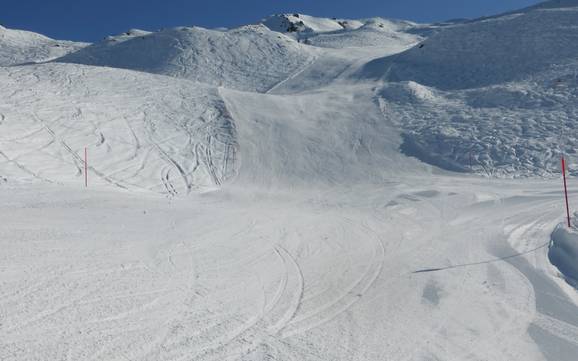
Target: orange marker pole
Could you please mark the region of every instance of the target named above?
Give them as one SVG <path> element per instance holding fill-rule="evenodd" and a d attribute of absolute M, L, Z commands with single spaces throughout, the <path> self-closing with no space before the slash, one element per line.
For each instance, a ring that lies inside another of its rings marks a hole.
<path fill-rule="evenodd" d="M 85 146 L 84 151 L 84 173 L 85 183 L 85 187 L 88 187 L 88 179 L 87 168 L 88 170 L 87 161 L 87 149 Z"/>
<path fill-rule="evenodd" d="M 567 188 L 566 171 L 566 166 L 564 157 L 562 157 L 562 169 L 564 186 L 565 200 L 567 216 L 567 224 L 570 229 L 571 227 L 570 214 L 569 209 L 569 205 Z"/>

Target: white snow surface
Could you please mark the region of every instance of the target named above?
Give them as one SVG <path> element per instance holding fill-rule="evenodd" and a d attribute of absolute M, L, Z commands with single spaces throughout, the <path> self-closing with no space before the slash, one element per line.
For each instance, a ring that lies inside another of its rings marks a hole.
<path fill-rule="evenodd" d="M 434 86 L 443 90 L 462 89 L 499 84 L 505 82 L 526 79 L 537 73 L 574 63 L 578 55 L 578 50 L 574 45 L 578 40 L 578 29 L 575 24 L 578 13 L 578 7 L 557 9 L 536 10 L 510 15 L 500 16 L 448 27 L 436 33 L 416 47 L 389 59 L 383 64 L 383 73 L 389 81 L 412 80 L 427 86 Z"/>
<path fill-rule="evenodd" d="M 242 90 L 264 92 L 308 63 L 315 57 L 314 49 L 301 45 L 291 38 L 270 30 L 262 25 L 250 25 L 226 31 L 212 30 L 196 27 L 181 27 L 150 33 L 129 32 L 126 36 L 113 37 L 56 60 L 61 62 L 103 66 L 136 70 L 197 81 L 213 85 Z"/>
<path fill-rule="evenodd" d="M 30 62 L 41 62 L 60 57 L 88 45 L 84 43 L 54 40 L 39 34 L 27 31 L 10 29 L 0 26 L 0 66 L 7 66 Z"/>
<path fill-rule="evenodd" d="M 378 46 L 382 48 L 389 47 L 393 49 L 392 53 L 401 52 L 423 39 L 419 34 L 425 31 L 430 26 L 425 26 L 406 21 L 377 18 L 358 20 L 332 19 L 318 18 L 300 14 L 281 14 L 272 16 L 262 20 L 262 24 L 273 30 L 292 36 L 305 44 L 326 48 L 345 48 Z"/>
<path fill-rule="evenodd" d="M 405 143 L 403 149 L 408 154 L 449 170 L 507 177 L 544 176 L 560 173 L 560 156 L 569 155 L 574 163 L 577 144 L 576 102 L 578 79 L 578 50 L 574 45 L 578 39 L 578 8 L 540 9 L 447 27 L 408 51 L 368 63 L 361 72 L 351 76 L 386 79 L 385 86 L 377 92 L 381 98 L 384 114 L 402 130 Z M 570 167 L 571 174 L 576 174 L 576 167 Z"/>
<path fill-rule="evenodd" d="M 567 224 L 560 224 L 552 234 L 552 242 L 549 251 L 549 259 L 551 260 L 552 264 L 556 266 L 571 285 L 578 288 L 578 265 L 576 261 L 578 258 L 578 230 L 575 223 L 572 228 L 567 228 Z M 575 221 L 578 214 L 573 214 Z"/>
<path fill-rule="evenodd" d="M 48 64 L 0 68 L 0 97 L 4 100 L 0 105 L 0 159 L 3 176 L 12 179 L 33 179 L 58 183 L 76 181 L 83 179 L 84 147 L 88 148 L 89 158 L 90 182 L 96 184 L 104 183 L 125 189 L 148 190 L 170 194 L 186 194 L 193 190 L 201 191 L 215 188 L 235 173 L 234 161 L 237 145 L 234 125 L 216 88 L 183 80 L 125 70 L 70 64 L 47 63 Z"/>
<path fill-rule="evenodd" d="M 578 292 L 574 284 L 576 257 L 575 234 L 560 227 L 565 215 L 559 160 L 565 155 L 569 169 L 570 206 L 575 209 L 577 202 L 576 118 L 578 79 L 573 49 L 562 49 L 574 36 L 575 9 L 563 7 L 552 10 L 526 9 L 506 16 L 428 26 L 397 22 L 389 29 L 383 19 L 352 21 L 350 29 L 330 29 L 335 20 L 298 16 L 311 29 L 289 36 L 259 25 L 224 31 L 185 27 L 154 32 L 131 30 L 51 63 L 0 66 L 0 301 L 0 360 L 230 360 L 257 361 L 416 360 L 576 361 L 578 350 Z M 534 39 L 533 58 L 514 67 L 512 58 Z M 460 45 L 473 37 L 485 45 L 478 55 Z M 528 29 L 530 40 L 499 31 Z M 84 148 L 88 154 L 88 189 L 84 185 Z M 480 63 L 491 58 L 492 75 Z M 561 44 L 544 44 L 548 36 Z"/>

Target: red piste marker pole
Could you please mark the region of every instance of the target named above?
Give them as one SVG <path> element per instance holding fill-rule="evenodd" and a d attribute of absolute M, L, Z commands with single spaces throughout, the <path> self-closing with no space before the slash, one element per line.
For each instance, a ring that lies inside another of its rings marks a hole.
<path fill-rule="evenodd" d="M 88 180 L 87 167 L 88 169 L 87 162 L 87 147 L 85 147 L 84 150 L 84 169 L 85 187 L 89 186 L 88 185 Z"/>
<path fill-rule="evenodd" d="M 563 156 L 561 160 L 562 164 L 562 169 L 564 185 L 565 200 L 567 216 L 567 224 L 570 229 L 571 227 L 570 214 L 569 209 L 569 205 L 567 188 L 566 171 L 566 166 L 564 157 Z"/>

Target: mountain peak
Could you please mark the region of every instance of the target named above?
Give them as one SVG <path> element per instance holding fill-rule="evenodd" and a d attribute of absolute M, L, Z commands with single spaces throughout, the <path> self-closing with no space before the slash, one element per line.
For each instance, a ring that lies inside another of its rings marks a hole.
<path fill-rule="evenodd" d="M 307 33 L 316 32 L 314 33 L 337 31 L 349 28 L 357 28 L 363 25 L 361 22 L 334 18 L 321 18 L 295 13 L 291 14 L 279 14 L 273 15 L 262 20 L 262 23 L 270 29 L 274 31 L 289 33 Z"/>

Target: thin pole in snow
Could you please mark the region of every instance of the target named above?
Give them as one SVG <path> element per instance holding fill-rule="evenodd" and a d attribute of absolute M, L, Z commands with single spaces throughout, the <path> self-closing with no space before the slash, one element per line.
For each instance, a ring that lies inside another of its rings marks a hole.
<path fill-rule="evenodd" d="M 564 186 L 565 200 L 566 209 L 567 215 L 567 224 L 570 229 L 571 227 L 569 205 L 567 188 L 566 171 L 566 165 L 564 157 L 563 156 L 561 160 L 562 164 L 562 169 Z"/>
<path fill-rule="evenodd" d="M 84 173 L 85 183 L 85 187 L 88 187 L 88 180 L 87 167 L 88 169 L 87 162 L 87 147 L 85 147 L 84 150 Z"/>

